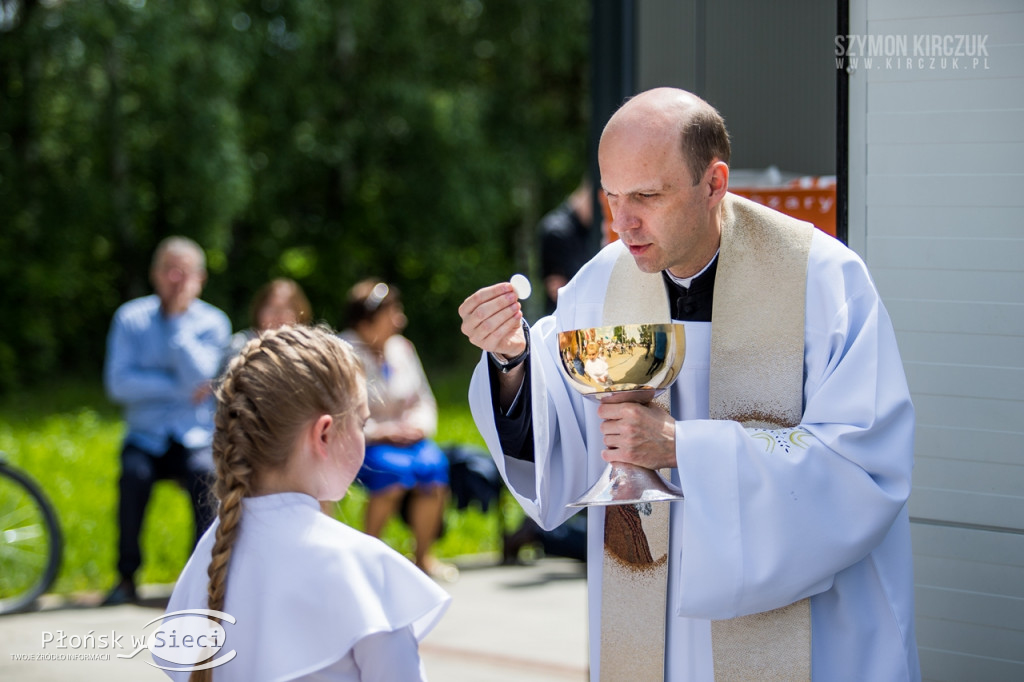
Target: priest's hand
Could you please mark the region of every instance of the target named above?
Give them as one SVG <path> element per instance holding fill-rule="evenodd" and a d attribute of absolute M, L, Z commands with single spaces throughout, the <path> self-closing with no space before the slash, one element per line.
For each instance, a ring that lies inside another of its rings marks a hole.
<path fill-rule="evenodd" d="M 513 358 L 526 350 L 526 339 L 521 320 L 523 315 L 517 295 L 511 283 L 503 282 L 479 290 L 466 299 L 459 308 L 459 313 L 462 320 L 461 330 L 471 343 L 484 351 L 495 353 L 506 358 Z"/>
<path fill-rule="evenodd" d="M 499 361 L 514 358 L 525 352 L 527 348 L 526 334 L 522 323 L 523 315 L 516 291 L 509 282 L 502 282 L 479 290 L 465 300 L 459 308 L 462 323 L 461 330 L 473 345 L 498 356 Z M 498 403 L 506 411 L 512 404 L 525 378 L 525 362 L 498 374 Z"/>
<path fill-rule="evenodd" d="M 614 403 L 601 402 L 597 414 L 602 420 L 601 429 L 605 447 L 601 454 L 604 460 L 632 463 L 650 469 L 673 468 L 677 467 L 675 441 L 675 421 L 664 409 L 655 405 L 628 402 Z"/>

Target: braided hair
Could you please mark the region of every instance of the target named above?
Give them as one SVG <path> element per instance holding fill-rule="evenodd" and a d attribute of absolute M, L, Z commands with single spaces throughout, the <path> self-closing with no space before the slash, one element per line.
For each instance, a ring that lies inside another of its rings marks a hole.
<path fill-rule="evenodd" d="M 218 524 L 209 566 L 208 609 L 222 611 L 225 603 L 228 569 L 242 514 L 242 500 L 258 488 L 261 474 L 285 466 L 302 429 L 313 418 L 322 414 L 334 415 L 340 423 L 357 409 L 359 386 L 363 370 L 351 347 L 325 326 L 312 327 L 299 325 L 270 330 L 249 341 L 239 354 L 232 359 L 216 391 L 217 402 L 213 454 L 216 470 L 214 493 L 219 501 Z M 192 671 L 190 682 L 204 682 L 212 679 L 212 669 Z"/>

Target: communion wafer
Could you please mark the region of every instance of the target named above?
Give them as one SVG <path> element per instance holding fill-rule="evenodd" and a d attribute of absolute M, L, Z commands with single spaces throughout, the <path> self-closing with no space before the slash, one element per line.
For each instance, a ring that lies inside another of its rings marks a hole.
<path fill-rule="evenodd" d="M 516 292 L 519 299 L 528 299 L 532 292 L 532 288 L 529 279 L 525 276 L 521 274 L 515 274 L 509 280 Z"/>

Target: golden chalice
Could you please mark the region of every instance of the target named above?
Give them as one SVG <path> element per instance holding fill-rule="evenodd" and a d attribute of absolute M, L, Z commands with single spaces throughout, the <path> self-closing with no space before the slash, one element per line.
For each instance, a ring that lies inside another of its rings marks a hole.
<path fill-rule="evenodd" d="M 612 402 L 635 402 L 648 403 L 671 386 L 679 374 L 685 355 L 685 328 L 682 323 L 633 324 L 587 328 L 559 333 L 559 349 L 561 368 L 571 387 L 590 399 Z M 643 502 L 682 500 L 683 496 L 680 490 L 666 481 L 656 471 L 624 462 L 610 462 L 592 489 L 570 505 L 575 507 L 616 505 Z"/>

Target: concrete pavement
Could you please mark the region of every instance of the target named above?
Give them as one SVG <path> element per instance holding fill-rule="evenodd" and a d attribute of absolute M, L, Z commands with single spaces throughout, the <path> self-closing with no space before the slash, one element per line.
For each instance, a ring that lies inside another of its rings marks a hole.
<path fill-rule="evenodd" d="M 459 560 L 460 575 L 455 582 L 441 584 L 453 597 L 452 605 L 436 629 L 421 643 L 421 654 L 431 682 L 558 682 L 587 680 L 587 640 L 585 566 L 573 560 L 552 558 L 521 566 L 498 566 L 494 557 Z M 146 649 L 128 659 L 134 648 L 131 638 L 151 633 L 156 626 L 146 624 L 161 615 L 169 592 L 168 586 L 145 586 L 139 590 L 144 604 L 98 608 L 96 594 L 68 599 L 44 598 L 39 611 L 0 617 L 0 679 L 22 682 L 58 682 L 82 680 L 157 682 L 167 679 L 161 671 L 145 663 L 152 660 Z M 57 648 L 63 635 L 65 648 Z"/>

